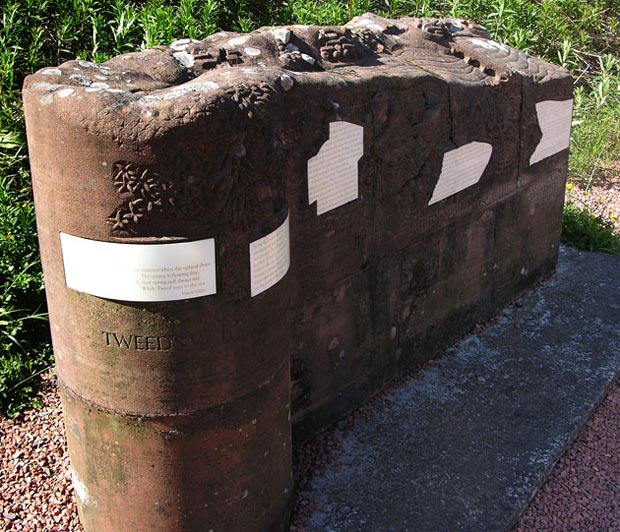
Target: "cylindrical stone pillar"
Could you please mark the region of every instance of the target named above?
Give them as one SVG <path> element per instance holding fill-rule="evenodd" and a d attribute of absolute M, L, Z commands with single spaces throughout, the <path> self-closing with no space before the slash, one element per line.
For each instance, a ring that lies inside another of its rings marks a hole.
<path fill-rule="evenodd" d="M 281 175 L 261 175 L 256 166 L 269 146 L 258 124 L 226 94 L 211 87 L 165 88 L 183 77 L 184 69 L 169 52 L 154 50 L 140 54 L 130 75 L 132 56 L 119 68 L 76 61 L 37 73 L 26 80 L 24 97 L 39 235 L 59 385 L 63 404 L 72 475 L 82 522 L 88 532 L 153 531 L 251 531 L 284 529 L 292 494 L 289 380 L 290 331 L 286 325 L 289 307 L 286 271 L 289 259 L 288 212 Z M 160 87 L 160 95 L 149 97 L 131 92 Z M 152 69 L 140 76 L 138 69 Z"/>

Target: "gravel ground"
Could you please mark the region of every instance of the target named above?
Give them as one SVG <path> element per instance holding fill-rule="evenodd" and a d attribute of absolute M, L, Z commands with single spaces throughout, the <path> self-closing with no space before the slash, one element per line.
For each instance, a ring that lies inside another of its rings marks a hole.
<path fill-rule="evenodd" d="M 620 386 L 617 382 L 590 420 L 587 423 L 573 444 L 559 461 L 547 481 L 539 491 L 523 517 L 517 532 L 530 532 L 551 531 L 576 532 L 591 531 L 612 532 L 620 530 Z"/>
<path fill-rule="evenodd" d="M 597 177 L 596 182 L 590 183 L 572 183 L 568 185 L 565 199 L 572 202 L 581 207 L 586 206 L 592 214 L 611 220 L 614 224 L 617 231 L 620 231 L 620 162 L 616 167 L 610 168 Z"/>
<path fill-rule="evenodd" d="M 0 480 L 0 529 L 7 531 L 84 532 L 78 520 L 65 449 L 65 439 L 58 395 L 53 379 L 48 379 L 41 394 L 44 404 L 42 409 L 29 411 L 19 420 L 1 419 Z M 592 531 L 611 532 L 620 530 L 620 384 L 616 383 L 572 445 L 560 460 L 524 515 L 516 532 L 577 532 Z M 329 462 L 331 450 L 340 445 L 338 434 L 346 433 L 351 424 L 362 423 L 370 413 L 371 404 L 340 422 L 337 433 L 327 431 L 296 451 L 296 480 L 302 487 Z M 302 532 L 312 510 L 313 500 L 298 499 L 290 532 Z M 382 402 L 379 396 L 373 403 L 375 408 Z"/>
<path fill-rule="evenodd" d="M 41 394 L 44 407 L 27 411 L 21 418 L 14 420 L 0 418 L 0 529 L 7 531 L 84 532 L 78 520 L 66 451 L 66 441 L 62 419 L 60 402 L 54 378 L 46 377 Z"/>

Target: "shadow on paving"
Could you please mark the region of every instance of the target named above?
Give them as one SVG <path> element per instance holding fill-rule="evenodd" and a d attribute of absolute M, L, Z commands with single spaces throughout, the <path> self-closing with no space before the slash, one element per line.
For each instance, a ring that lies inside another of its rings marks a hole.
<path fill-rule="evenodd" d="M 580 252 L 563 247 L 555 275 L 519 300 L 522 305 L 505 309 L 496 322 L 481 333 L 469 337 L 413 379 L 389 392 L 365 423 L 357 424 L 343 436 L 343 446 L 333 453 L 331 462 L 299 495 L 316 503 L 305 532 L 403 531 L 497 531 L 511 528 L 560 455 L 601 399 L 617 374 L 620 364 L 620 257 Z"/>

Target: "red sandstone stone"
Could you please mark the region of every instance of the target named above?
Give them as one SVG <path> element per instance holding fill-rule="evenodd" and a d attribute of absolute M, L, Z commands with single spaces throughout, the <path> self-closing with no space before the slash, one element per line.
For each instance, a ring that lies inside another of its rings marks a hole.
<path fill-rule="evenodd" d="M 565 71 L 489 40 L 483 29 L 471 23 L 417 19 L 388 20 L 368 15 L 340 27 L 263 28 L 245 36 L 222 32 L 199 42 L 184 42 L 115 58 L 101 65 L 77 61 L 41 71 L 25 80 L 24 97 L 41 248 L 73 476 L 87 530 L 276 530 L 284 528 L 291 499 L 291 411 L 296 440 L 304 439 L 366 399 L 396 377 L 422 363 L 481 320 L 489 317 L 516 293 L 553 270 L 557 256 L 566 170 L 572 80 Z M 192 274 L 168 274 L 163 265 L 154 273 L 132 256 L 135 249 L 154 251 L 205 276 L 198 297 L 183 297 Z M 214 260 L 194 264 L 179 250 L 212 241 Z M 113 291 L 120 282 L 137 275 L 143 285 L 131 287 L 126 298 Z M 126 247 L 91 246 L 70 237 Z M 173 286 L 166 299 L 162 278 Z M 79 252 L 68 260 L 71 241 Z M 85 264 L 94 272 L 79 279 Z"/>

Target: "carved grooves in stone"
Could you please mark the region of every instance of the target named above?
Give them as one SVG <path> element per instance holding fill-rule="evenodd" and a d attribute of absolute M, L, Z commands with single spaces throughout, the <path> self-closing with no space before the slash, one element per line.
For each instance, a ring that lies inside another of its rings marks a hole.
<path fill-rule="evenodd" d="M 258 111 L 264 104 L 268 102 L 272 94 L 272 88 L 268 83 L 256 84 L 242 84 L 244 83 L 235 86 L 233 90 L 228 93 L 234 102 L 238 105 L 239 109 L 245 113 L 249 119 L 254 118 L 254 113 Z"/>
<path fill-rule="evenodd" d="M 484 56 L 487 67 L 481 67 L 497 72 L 496 77 L 501 81 L 507 80 L 511 73 L 517 73 L 526 77 L 530 77 L 538 81 L 545 81 L 563 75 L 564 71 L 560 68 L 537 59 L 509 46 L 488 39 L 476 38 L 457 38 L 451 48 L 451 54 L 463 59 L 471 64 L 480 63 L 480 57 Z"/>
<path fill-rule="evenodd" d="M 208 212 L 216 212 L 240 230 L 249 230 L 259 220 L 269 220 L 282 203 L 279 192 L 258 176 L 246 159 L 246 146 L 239 140 L 229 142 L 229 151 L 221 153 L 216 159 L 212 154 L 194 153 L 189 157 L 182 154 L 170 162 L 169 168 L 161 169 L 161 174 L 146 166 L 126 161 L 117 161 L 112 166 L 112 182 L 122 202 L 110 215 L 107 220 L 111 227 L 111 233 L 118 237 L 121 232 L 135 236 L 140 233 L 140 225 L 157 215 L 173 215 L 189 221 Z"/>
<path fill-rule="evenodd" d="M 194 70 L 210 70 L 221 64 L 225 63 L 232 67 L 243 63 L 242 53 L 235 49 L 219 47 L 219 48 L 210 47 L 207 42 L 184 39 L 175 42 L 170 45 L 173 55 L 181 64 L 187 68 L 194 67 Z"/>
<path fill-rule="evenodd" d="M 161 212 L 170 207 L 174 207 L 174 201 L 172 193 L 172 183 L 163 181 L 159 175 L 148 168 L 125 161 L 117 161 L 112 166 L 113 184 L 119 194 L 124 200 L 122 204 L 114 210 L 108 218 L 108 222 L 112 224 L 112 232 L 125 231 L 131 232 L 133 226 L 137 225 L 156 212 Z"/>
<path fill-rule="evenodd" d="M 361 29 L 353 31 L 347 28 L 332 28 L 328 29 L 321 29 L 318 33 L 319 47 L 319 54 L 324 61 L 337 63 L 342 62 L 346 62 L 358 59 L 362 57 L 366 54 L 374 54 L 384 52 L 386 46 L 381 36 L 370 30 L 366 29 Z"/>
<path fill-rule="evenodd" d="M 463 60 L 448 54 L 440 58 L 431 55 L 422 56 L 417 53 L 414 55 L 410 52 L 404 52 L 400 57 L 408 63 L 421 69 L 433 75 L 448 79 L 455 78 L 462 81 L 472 83 L 483 83 L 489 78 L 482 73 L 478 68 L 474 68 Z"/>
<path fill-rule="evenodd" d="M 506 81 L 507 78 L 501 74 L 498 74 L 493 68 L 487 67 L 481 64 L 479 60 L 465 55 L 462 51 L 460 51 L 453 47 L 454 48 L 450 48 L 450 54 L 457 58 L 462 60 L 472 67 L 481 71 L 486 76 L 495 78 L 501 81 Z"/>
<path fill-rule="evenodd" d="M 509 77 L 506 72 L 498 72 L 495 67 L 481 62 L 478 58 L 473 56 L 470 51 L 460 48 L 457 43 L 451 43 L 451 45 L 448 53 L 454 57 L 461 60 L 480 72 L 488 78 L 493 78 L 499 82 L 503 82 L 507 81 Z"/>
<path fill-rule="evenodd" d="M 319 52 L 322 59 L 331 62 L 340 62 L 358 58 L 362 55 L 362 51 L 360 43 L 352 37 L 351 33 L 348 29 L 344 33 L 333 31 L 329 31 L 319 30 L 319 41 L 320 45 Z"/>
<path fill-rule="evenodd" d="M 116 408 L 98 403 L 85 395 L 79 393 L 67 384 L 67 382 L 59 375 L 58 382 L 58 386 L 63 390 L 65 394 L 73 399 L 84 403 L 90 408 L 102 413 L 111 414 L 130 421 L 133 420 L 142 421 L 146 420 L 187 419 L 191 419 L 193 415 L 208 411 L 217 407 L 221 408 L 226 406 L 252 394 L 255 391 L 249 391 L 245 390 L 240 393 L 232 394 L 217 401 L 211 402 L 202 409 L 191 411 L 183 411 L 171 413 L 163 411 L 153 412 L 146 412 L 142 411 L 138 412 Z M 271 375 L 266 378 L 261 384 L 260 388 L 264 389 L 280 379 L 282 372 L 289 371 L 289 364 L 287 360 L 284 360 L 275 367 Z"/>
<path fill-rule="evenodd" d="M 491 79 L 499 81 L 505 81 L 509 78 L 503 74 L 498 74 L 495 68 L 489 65 L 483 65 L 478 58 L 457 46 L 457 38 L 488 40 L 488 34 L 483 27 L 471 22 L 453 19 L 441 19 L 419 18 L 414 25 L 415 29 L 420 32 L 425 40 L 436 42 L 440 52 L 431 54 L 422 47 L 407 48 L 398 54 L 412 64 L 432 73 L 469 82 L 485 82 Z"/>
<path fill-rule="evenodd" d="M 417 19 L 416 28 L 423 33 L 424 37 L 430 40 L 440 40 L 444 38 L 450 38 L 453 36 L 465 36 L 490 38 L 486 28 L 471 21 L 467 21 L 458 19 L 442 19 L 423 17 Z"/>

